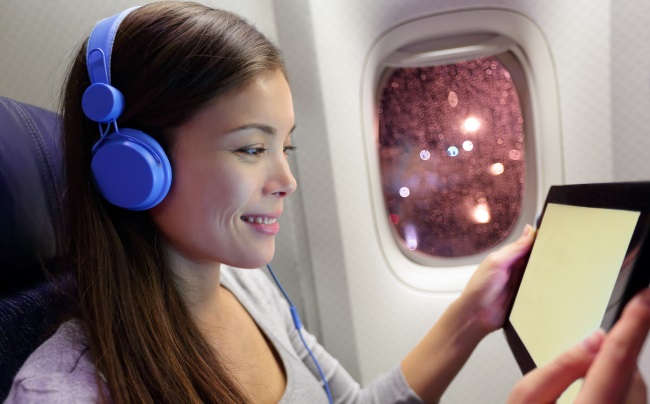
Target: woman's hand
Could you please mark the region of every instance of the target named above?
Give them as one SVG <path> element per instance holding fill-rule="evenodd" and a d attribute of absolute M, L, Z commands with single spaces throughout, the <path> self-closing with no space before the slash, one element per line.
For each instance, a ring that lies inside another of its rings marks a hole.
<path fill-rule="evenodd" d="M 467 313 L 475 318 L 487 334 L 503 326 L 507 310 L 510 306 L 524 264 L 521 259 L 529 252 L 536 234 L 531 225 L 526 225 L 522 236 L 515 242 L 507 245 L 487 256 L 479 266 L 458 300 Z"/>
<path fill-rule="evenodd" d="M 446 389 L 465 363 L 483 337 L 489 332 L 501 326 L 512 297 L 514 279 L 509 275 L 522 268 L 514 269 L 513 265 L 530 250 L 535 231 L 527 225 L 524 233 L 520 239 L 491 254 L 482 262 L 459 298 L 451 304 L 421 341 L 404 359 L 401 364 L 406 381 L 421 398 L 428 402 L 438 402 Z"/>
<path fill-rule="evenodd" d="M 629 302 L 619 320 L 606 336 L 603 331 L 597 331 L 584 341 L 559 356 L 547 364 L 528 373 L 514 388 L 508 401 L 512 404 L 527 403 L 554 402 L 577 379 L 585 377 L 584 383 L 575 401 L 577 403 L 603 404 L 610 403 L 645 403 L 647 395 L 645 385 L 639 374 L 636 365 L 637 359 L 650 328 L 650 289 L 646 289 Z"/>

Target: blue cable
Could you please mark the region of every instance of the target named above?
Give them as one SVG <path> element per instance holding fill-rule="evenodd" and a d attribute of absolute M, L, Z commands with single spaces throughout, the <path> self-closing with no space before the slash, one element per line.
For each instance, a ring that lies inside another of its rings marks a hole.
<path fill-rule="evenodd" d="M 272 277 L 279 289 L 286 299 L 290 306 L 290 310 L 294 325 L 297 331 L 304 346 L 309 354 L 315 365 L 319 373 L 323 383 L 324 388 L 328 397 L 329 403 L 332 404 L 333 400 L 331 394 L 328 383 L 320 366 L 317 360 L 312 352 L 309 348 L 303 336 L 301 331 L 302 327 L 302 323 L 299 316 L 297 309 L 293 304 L 287 293 L 284 290 L 269 264 L 267 264 L 267 268 Z"/>

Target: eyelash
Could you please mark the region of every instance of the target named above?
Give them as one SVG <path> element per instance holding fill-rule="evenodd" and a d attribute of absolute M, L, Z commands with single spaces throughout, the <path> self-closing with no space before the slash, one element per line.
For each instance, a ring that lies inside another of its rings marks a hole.
<path fill-rule="evenodd" d="M 242 153 L 249 156 L 256 156 L 254 157 L 260 156 L 268 150 L 267 148 L 257 147 L 244 147 L 244 148 L 237 150 L 237 152 Z M 296 146 L 284 146 L 283 151 L 286 155 L 287 154 L 291 151 L 296 150 Z"/>

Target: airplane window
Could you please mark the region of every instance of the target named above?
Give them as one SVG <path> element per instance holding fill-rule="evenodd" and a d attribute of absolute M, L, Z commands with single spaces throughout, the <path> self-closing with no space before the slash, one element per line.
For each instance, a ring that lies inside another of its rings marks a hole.
<path fill-rule="evenodd" d="M 391 68 L 385 71 L 380 82 L 377 107 L 378 127 L 377 142 L 382 188 L 389 223 L 397 240 L 407 252 L 411 251 L 433 257 L 463 257 L 482 253 L 503 242 L 514 229 L 521 212 L 526 178 L 525 129 L 518 93 L 509 71 L 497 57 L 489 56 L 439 66 Z"/>
<path fill-rule="evenodd" d="M 377 239 L 388 270 L 407 286 L 429 292 L 457 292 L 463 289 L 481 260 L 492 251 L 517 239 L 526 223 L 534 223 L 549 186 L 564 183 L 561 130 L 555 69 L 548 44 L 540 28 L 524 15 L 507 10 L 478 9 L 436 14 L 404 22 L 383 33 L 369 50 L 364 65 L 361 101 L 369 184 Z"/>

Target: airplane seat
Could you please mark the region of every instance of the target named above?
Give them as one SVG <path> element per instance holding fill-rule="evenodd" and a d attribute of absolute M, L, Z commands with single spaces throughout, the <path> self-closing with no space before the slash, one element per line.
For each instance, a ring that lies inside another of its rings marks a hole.
<path fill-rule="evenodd" d="M 60 208 L 63 194 L 63 180 L 59 139 L 59 114 L 0 96 L 0 401 L 4 400 L 10 388 L 14 376 L 32 351 L 54 332 L 57 324 L 69 303 L 61 292 L 64 285 L 70 284 L 69 277 L 55 270 L 57 260 L 61 254 L 62 217 Z"/>

